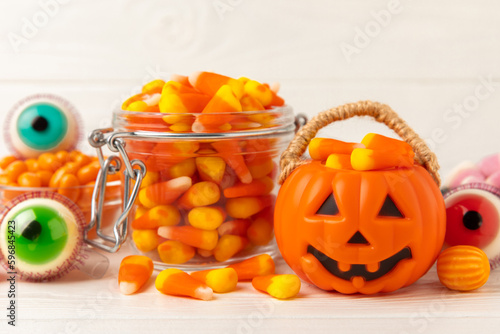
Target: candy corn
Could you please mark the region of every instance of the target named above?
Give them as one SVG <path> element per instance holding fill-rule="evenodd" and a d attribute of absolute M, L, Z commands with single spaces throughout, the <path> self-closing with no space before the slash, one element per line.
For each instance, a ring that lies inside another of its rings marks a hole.
<path fill-rule="evenodd" d="M 206 107 L 210 100 L 210 97 L 202 94 L 163 94 L 159 102 L 159 106 L 160 112 L 169 114 L 162 118 L 166 123 L 171 124 L 179 123 L 190 118 L 181 114 L 200 113 Z M 177 115 L 170 115 L 175 114 Z"/>
<path fill-rule="evenodd" d="M 191 125 L 192 132 L 199 133 L 209 133 L 222 132 L 226 132 L 232 129 L 231 124 L 227 123 L 217 123 L 217 120 L 221 120 L 228 121 L 233 117 L 228 115 L 222 119 L 216 115 L 204 114 L 206 115 L 199 115 L 195 121 Z M 216 124 L 206 124 L 210 122 Z"/>
<path fill-rule="evenodd" d="M 267 254 L 263 254 L 248 259 L 238 263 L 228 266 L 228 268 L 232 268 L 237 271 L 239 281 L 248 280 L 252 280 L 254 277 L 274 274 L 275 270 L 275 265 L 273 260 L 271 256 Z"/>
<path fill-rule="evenodd" d="M 215 230 L 221 225 L 225 218 L 225 214 L 222 208 L 216 207 L 197 207 L 190 210 L 188 216 L 188 220 L 191 226 L 201 229 L 206 230 Z"/>
<path fill-rule="evenodd" d="M 192 183 L 191 178 L 183 176 L 178 178 L 163 182 L 154 184 L 140 190 L 139 195 L 139 200 L 142 205 L 148 208 L 152 208 L 159 205 L 164 204 L 170 204 L 174 202 L 179 196 L 185 192 L 191 187 Z"/>
<path fill-rule="evenodd" d="M 257 245 L 264 245 L 268 243 L 272 240 L 273 236 L 273 229 L 272 220 L 271 222 L 261 217 L 254 220 L 248 228 L 247 233 L 248 238 L 252 244 Z"/>
<path fill-rule="evenodd" d="M 128 111 L 133 111 L 142 112 L 147 110 L 148 109 L 148 105 L 146 102 L 142 101 L 135 101 L 131 103 L 126 107 L 127 112 Z"/>
<path fill-rule="evenodd" d="M 272 93 L 272 97 L 271 104 L 269 105 L 274 106 L 283 106 L 284 104 L 284 100 L 280 97 L 273 91 L 271 91 Z"/>
<path fill-rule="evenodd" d="M 332 154 L 345 154 L 350 155 L 352 151 L 356 148 L 364 148 L 365 145 L 358 143 L 353 143 L 345 142 L 338 140 L 327 138 L 315 138 L 310 141 L 309 147 L 309 153 L 312 159 L 319 160 L 325 160 Z"/>
<path fill-rule="evenodd" d="M 229 86 L 239 100 L 243 96 L 244 86 L 243 82 L 229 77 L 214 73 L 208 72 L 196 72 L 189 76 L 189 81 L 194 88 L 203 93 L 210 96 L 214 96 L 221 87 L 225 85 Z"/>
<path fill-rule="evenodd" d="M 411 158 L 406 154 L 399 154 L 395 151 L 386 151 L 357 148 L 353 150 L 351 157 L 351 164 L 354 170 L 375 170 L 396 167 L 409 167 L 413 166 L 413 158 Z"/>
<path fill-rule="evenodd" d="M 158 235 L 164 238 L 169 239 L 177 240 L 191 246 L 203 249 L 210 250 L 214 249 L 216 247 L 218 239 L 218 234 L 216 230 L 209 231 L 203 230 L 190 226 L 163 226 L 158 229 Z"/>
<path fill-rule="evenodd" d="M 272 204 L 271 198 L 268 196 L 262 196 L 260 197 L 247 197 L 229 198 L 226 203 L 226 211 L 228 215 L 234 218 L 240 218 L 244 219 L 249 217 L 259 212 L 266 207 Z"/>
<path fill-rule="evenodd" d="M 187 209 L 195 207 L 204 206 L 210 205 L 216 203 L 220 198 L 220 192 L 219 188 L 216 183 L 206 181 L 196 183 L 186 190 L 183 190 L 186 192 L 178 199 L 178 205 L 183 208 Z"/>
<path fill-rule="evenodd" d="M 186 76 L 181 75 L 177 74 L 172 74 L 170 78 L 171 81 L 179 83 L 182 85 L 190 87 L 192 87 L 189 81 L 189 78 Z"/>
<path fill-rule="evenodd" d="M 240 99 L 240 103 L 243 111 L 256 111 L 265 110 L 265 107 L 255 98 L 249 95 L 245 95 Z M 264 113 L 259 113 L 259 115 L 262 114 L 266 114 Z M 254 120 L 254 119 L 249 118 L 249 119 Z"/>
<path fill-rule="evenodd" d="M 251 221 L 247 219 L 237 219 L 235 220 L 234 220 L 222 223 L 219 227 L 218 230 L 219 235 L 222 236 L 226 234 L 245 236 L 247 235 L 247 231 L 250 225 L 251 225 Z"/>
<path fill-rule="evenodd" d="M 262 84 L 256 81 L 252 80 L 248 80 L 244 86 L 244 92 L 258 101 L 261 105 L 266 106 L 270 105 L 272 100 L 273 100 L 273 96 L 272 92 L 269 88 Z M 259 110 L 261 109 L 256 109 Z"/>
<path fill-rule="evenodd" d="M 198 248 L 197 251 L 198 255 L 199 255 L 205 258 L 210 257 L 213 255 L 213 250 L 206 250 Z"/>
<path fill-rule="evenodd" d="M 168 174 L 169 178 L 175 178 L 179 177 L 184 176 L 192 177 L 195 174 L 196 170 L 195 158 L 188 158 L 174 165 L 169 169 L 168 170 Z"/>
<path fill-rule="evenodd" d="M 352 169 L 351 162 L 351 156 L 346 154 L 330 154 L 327 159 L 325 165 L 327 167 L 333 168 L 336 169 Z"/>
<path fill-rule="evenodd" d="M 204 300 L 211 300 L 213 297 L 213 291 L 211 288 L 195 279 L 188 274 L 178 269 L 170 268 L 172 269 L 167 269 L 160 272 L 156 279 L 155 284 L 156 289 L 162 293 L 165 294 L 177 296 L 186 296 Z"/>
<path fill-rule="evenodd" d="M 220 237 L 216 247 L 213 250 L 213 254 L 216 260 L 220 262 L 226 261 L 245 248 L 248 244 L 248 240 L 243 237 L 235 235 L 224 235 Z"/>
<path fill-rule="evenodd" d="M 228 85 L 222 85 L 219 89 L 214 96 L 202 111 L 203 114 L 220 114 L 238 112 L 242 111 L 242 108 L 238 98 L 232 88 Z M 209 122 L 202 122 L 205 124 L 221 124 L 225 122 L 213 118 L 213 123 Z"/>
<path fill-rule="evenodd" d="M 287 274 L 289 275 L 272 275 L 262 276 L 256 277 L 252 279 L 252 286 L 257 290 L 267 293 L 273 297 L 280 299 L 287 299 L 295 297 L 299 293 L 301 285 L 300 279 L 295 275 Z"/>
<path fill-rule="evenodd" d="M 245 161 L 241 154 L 241 149 L 238 145 L 238 142 L 234 140 L 226 140 L 212 143 L 212 145 L 236 174 L 242 183 L 250 183 L 252 180 L 252 176 L 248 168 L 245 163 Z"/>
<path fill-rule="evenodd" d="M 254 179 L 250 184 L 239 183 L 232 187 L 226 188 L 223 193 L 226 198 L 230 198 L 250 196 L 257 196 L 266 195 L 270 193 L 274 187 L 274 183 L 272 179 L 268 177 L 264 177 L 259 179 Z"/>
<path fill-rule="evenodd" d="M 401 154 L 406 154 L 412 160 L 414 155 L 412 147 L 406 142 L 400 140 L 387 137 L 378 134 L 370 133 L 363 138 L 361 142 L 367 149 L 378 150 L 386 150 L 395 151 Z"/>
<path fill-rule="evenodd" d="M 222 158 L 218 157 L 197 157 L 195 160 L 197 169 L 199 173 L 202 180 L 216 182 L 214 183 L 220 184 L 224 175 L 226 167 L 226 163 Z"/>
<path fill-rule="evenodd" d="M 256 179 L 260 179 L 271 173 L 274 167 L 274 163 L 270 157 L 254 156 L 254 159 L 245 159 L 246 165 L 252 177 Z"/>
<path fill-rule="evenodd" d="M 132 255 L 125 257 L 121 262 L 118 277 L 119 288 L 122 294 L 129 295 L 135 293 L 148 281 L 152 274 L 153 270 L 153 263 L 151 259 L 145 256 Z"/>
<path fill-rule="evenodd" d="M 134 217 L 134 220 L 139 218 L 143 215 L 148 211 L 148 209 L 140 205 L 136 205 Z"/>
<path fill-rule="evenodd" d="M 179 241 L 173 240 L 167 240 L 159 245 L 157 249 L 161 260 L 165 263 L 172 264 L 181 264 L 186 262 L 190 260 L 195 254 L 195 250 L 194 248 Z"/>
<path fill-rule="evenodd" d="M 148 171 L 144 177 L 140 187 L 143 188 L 145 188 L 153 184 L 158 182 L 159 178 L 159 173 L 157 172 L 152 171 Z"/>
<path fill-rule="evenodd" d="M 238 277 L 236 271 L 231 268 L 220 268 L 222 269 L 205 270 L 191 273 L 191 277 L 205 284 L 212 289 L 215 293 L 225 293 L 233 291 L 236 287 L 238 281 Z"/>
<path fill-rule="evenodd" d="M 161 241 L 155 230 L 134 230 L 132 233 L 132 238 L 137 249 L 142 252 L 148 252 L 153 250 L 157 248 Z"/>
<path fill-rule="evenodd" d="M 130 226 L 134 229 L 155 229 L 161 226 L 170 226 L 177 225 L 181 220 L 180 212 L 175 206 L 171 205 L 160 205 L 151 209 L 144 214 L 140 217 L 134 220 Z"/>
<path fill-rule="evenodd" d="M 196 121 L 204 126 L 208 132 L 219 132 L 207 130 L 211 127 L 217 127 L 229 123 L 234 117 L 233 113 L 242 111 L 242 108 L 238 98 L 235 95 L 231 87 L 227 85 L 223 85 L 202 111 L 200 116 L 198 114 Z"/>
<path fill-rule="evenodd" d="M 171 80 L 164 84 L 164 85 L 161 92 L 162 96 L 170 94 L 199 94 L 201 93 L 197 91 L 188 83 L 190 82 L 184 83 L 173 81 Z"/>
<path fill-rule="evenodd" d="M 183 122 L 179 122 L 171 125 L 169 128 L 171 131 L 176 132 L 190 132 L 192 127 L 192 122 L 183 120 Z M 202 132 L 204 131 L 199 131 Z"/>
<path fill-rule="evenodd" d="M 160 93 L 165 83 L 163 80 L 159 79 L 155 80 L 154 80 L 146 84 L 142 87 L 142 93 L 146 93 L 151 94 Z"/>

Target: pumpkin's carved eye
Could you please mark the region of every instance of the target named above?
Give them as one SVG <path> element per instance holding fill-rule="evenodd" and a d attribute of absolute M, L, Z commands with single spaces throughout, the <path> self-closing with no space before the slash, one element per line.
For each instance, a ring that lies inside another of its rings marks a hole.
<path fill-rule="evenodd" d="M 398 208 L 392 199 L 389 195 L 387 195 L 383 205 L 378 214 L 379 217 L 391 217 L 404 218 L 404 216 Z"/>
<path fill-rule="evenodd" d="M 318 215 L 325 215 L 332 216 L 337 215 L 339 214 L 339 210 L 336 202 L 332 192 L 323 203 L 316 213 Z"/>

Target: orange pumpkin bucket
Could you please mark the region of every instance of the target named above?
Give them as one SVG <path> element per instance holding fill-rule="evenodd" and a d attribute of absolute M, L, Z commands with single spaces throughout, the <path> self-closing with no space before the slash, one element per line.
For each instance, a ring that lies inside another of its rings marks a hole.
<path fill-rule="evenodd" d="M 370 294 L 393 291 L 411 284 L 425 274 L 435 261 L 443 245 L 446 225 L 445 205 L 439 189 L 438 163 L 436 157 L 421 138 L 387 105 L 369 101 L 362 101 L 326 110 L 313 118 L 300 130 L 281 157 L 280 189 L 275 209 L 275 235 L 280 250 L 286 262 L 302 279 L 326 290 L 334 290 L 347 294 L 357 293 Z M 404 141 L 373 134 L 366 135 L 361 143 L 345 143 L 330 139 L 314 138 L 318 130 L 331 123 L 355 116 L 369 116 L 393 129 Z M 300 159 L 309 145 L 312 160 Z"/>

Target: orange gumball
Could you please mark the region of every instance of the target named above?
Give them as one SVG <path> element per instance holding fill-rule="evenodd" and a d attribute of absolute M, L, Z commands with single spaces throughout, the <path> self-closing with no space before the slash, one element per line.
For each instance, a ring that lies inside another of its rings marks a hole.
<path fill-rule="evenodd" d="M 0 159 L 0 169 L 5 169 L 13 162 L 17 160 L 17 158 L 13 156 L 6 156 Z"/>
<path fill-rule="evenodd" d="M 63 165 L 56 156 L 55 154 L 49 153 L 42 153 L 38 158 L 38 165 L 40 169 L 49 171 L 53 172 L 55 171 Z"/>
<path fill-rule="evenodd" d="M 445 249 L 439 256 L 437 262 L 437 271 L 440 282 L 449 289 L 461 291 L 469 291 L 477 289 L 485 284 L 489 278 L 490 270 L 490 264 L 487 256 L 482 250 L 474 246 L 464 245 L 459 245 Z"/>
<path fill-rule="evenodd" d="M 49 186 L 52 175 L 52 173 L 48 171 L 40 170 L 41 171 L 37 171 L 36 173 L 39 177 L 41 181 L 41 186 L 43 187 L 47 187 Z"/>
<path fill-rule="evenodd" d="M 22 174 L 21 174 L 18 179 L 18 185 L 21 187 L 27 187 L 31 188 L 40 187 L 41 185 L 41 178 L 36 173 L 30 172 L 26 172 Z"/>
<path fill-rule="evenodd" d="M 72 174 L 67 174 L 63 175 L 60 181 L 58 187 L 59 185 L 58 193 L 65 196 L 74 202 L 78 202 L 77 201 L 80 195 L 79 182 L 76 176 Z"/>
<path fill-rule="evenodd" d="M 80 168 L 77 173 L 77 176 L 79 180 L 80 184 L 86 184 L 90 182 L 95 181 L 100 168 L 100 166 L 99 161 L 94 161 Z"/>
<path fill-rule="evenodd" d="M 28 171 L 26 164 L 22 161 L 17 160 L 11 163 L 6 167 L 5 171 L 7 176 L 11 181 L 12 182 L 16 182 L 19 176 L 24 173 Z"/>

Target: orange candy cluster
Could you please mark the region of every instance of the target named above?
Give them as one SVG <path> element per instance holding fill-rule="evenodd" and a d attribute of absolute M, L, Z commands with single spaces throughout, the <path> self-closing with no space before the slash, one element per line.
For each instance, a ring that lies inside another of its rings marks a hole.
<path fill-rule="evenodd" d="M 133 230 L 132 237 L 138 249 L 144 252 L 156 250 L 163 262 L 174 264 L 186 263 L 195 256 L 214 259 L 219 262 L 227 261 L 247 247 L 265 245 L 273 239 L 273 217 L 274 195 L 271 194 L 275 186 L 278 165 L 272 160 L 278 157 L 278 138 L 252 138 L 239 140 L 232 139 L 160 141 L 126 140 L 127 150 L 130 158 L 145 161 L 147 172 L 138 196 L 135 216 L 131 225 Z M 285 104 L 268 86 L 246 78 L 234 79 L 214 73 L 202 72 L 186 77 L 176 75 L 168 82 L 157 80 L 145 85 L 142 93 L 127 100 L 121 107 L 125 110 L 138 112 L 129 115 L 125 128 L 160 131 L 162 123 L 164 131 L 220 132 L 245 129 L 241 124 L 256 123 L 254 128 L 272 126 L 274 117 L 268 109 Z M 236 113 L 250 110 L 256 112 L 242 113 L 241 120 Z"/>
<path fill-rule="evenodd" d="M 100 167 L 97 157 L 91 157 L 75 150 L 70 152 L 64 151 L 60 151 L 56 153 L 43 153 L 36 159 L 19 160 L 11 155 L 0 159 L 0 168 L 2 172 L 0 175 L 0 185 L 11 187 L 30 188 L 49 188 L 48 190 L 55 191 L 65 196 L 77 204 L 81 203 L 89 207 L 92 194 L 93 187 L 78 187 L 81 186 L 92 186 L 95 182 Z M 20 189 L 19 191 L 14 190 L 4 191 L 2 196 L 4 200 L 9 200 L 21 194 L 24 190 Z M 111 176 L 110 181 L 117 178 L 119 176 Z"/>
<path fill-rule="evenodd" d="M 262 84 L 244 77 L 237 79 L 210 72 L 196 72 L 188 77 L 180 75 L 173 75 L 170 81 L 155 80 L 145 85 L 141 93 L 131 97 L 122 104 L 122 109 L 126 111 L 156 113 L 162 113 L 149 118 L 139 117 L 132 115 L 128 115 L 129 129 L 144 129 L 148 127 L 155 127 L 155 131 L 188 132 L 205 133 L 264 128 L 274 126 L 275 116 L 268 110 L 284 105 L 284 100 L 277 95 L 277 89 L 273 89 L 267 84 Z M 252 113 L 241 113 L 248 110 Z"/>
<path fill-rule="evenodd" d="M 368 133 L 360 143 L 350 143 L 328 138 L 313 138 L 309 145 L 309 153 L 312 159 L 317 160 L 325 161 L 325 166 L 336 169 L 352 169 L 361 171 L 372 170 L 378 170 L 392 168 L 411 167 L 414 163 L 414 153 L 411 146 L 403 141 L 387 137 L 378 134 Z"/>

